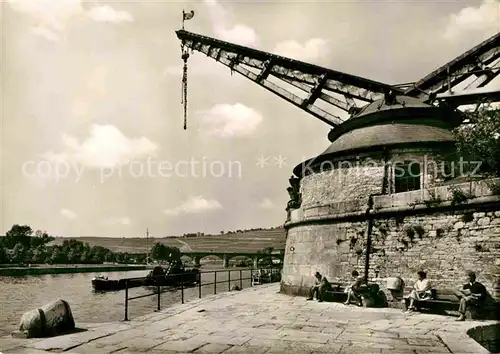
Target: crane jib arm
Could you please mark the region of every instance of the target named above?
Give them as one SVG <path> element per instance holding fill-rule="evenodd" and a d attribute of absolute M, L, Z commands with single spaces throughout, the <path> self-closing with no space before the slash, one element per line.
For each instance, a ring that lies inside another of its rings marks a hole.
<path fill-rule="evenodd" d="M 478 76 L 478 82 L 475 88 L 479 88 L 483 87 L 494 79 L 500 72 L 497 68 L 492 69 L 486 67 L 500 59 L 500 32 L 491 37 L 434 71 L 417 82 L 405 91 L 405 95 L 417 97 L 421 97 L 443 93 L 453 87 L 474 75 Z"/>
<path fill-rule="evenodd" d="M 390 85 L 385 84 L 311 64 L 231 43 L 193 33 L 184 30 L 180 30 L 175 33 L 185 46 L 193 50 L 203 53 L 265 88 L 330 125 L 335 126 L 342 123 L 341 119 L 323 110 L 315 105 L 315 101 L 319 99 L 336 108 L 349 112 L 355 107 L 354 99 L 368 103 L 372 102 L 390 91 L 396 94 L 403 94 L 403 91 Z M 303 99 L 273 83 L 268 80 L 270 75 L 305 92 L 307 97 Z"/>

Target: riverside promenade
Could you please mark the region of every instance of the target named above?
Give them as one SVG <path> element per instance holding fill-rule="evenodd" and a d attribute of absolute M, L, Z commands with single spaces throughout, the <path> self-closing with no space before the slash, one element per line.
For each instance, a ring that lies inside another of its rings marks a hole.
<path fill-rule="evenodd" d="M 465 333 L 470 328 L 495 322 L 491 321 L 473 322 L 455 322 L 454 317 L 422 314 L 406 314 L 399 310 L 362 308 L 335 303 L 307 301 L 302 297 L 291 297 L 279 293 L 279 283 L 257 286 L 239 291 L 223 293 L 175 305 L 164 310 L 123 322 L 100 324 L 81 324 L 76 317 L 77 327 L 87 329 L 78 333 L 44 339 L 21 339 L 10 337 L 0 337 L 0 352 L 7 354 L 19 353 L 34 354 L 53 352 L 62 352 L 74 354 L 107 353 L 126 354 L 144 352 L 155 354 L 186 353 L 234 354 L 238 353 L 265 354 L 323 353 L 332 354 L 381 353 L 471 353 L 478 354 L 490 353 Z M 107 309 L 95 309 L 102 312 Z"/>

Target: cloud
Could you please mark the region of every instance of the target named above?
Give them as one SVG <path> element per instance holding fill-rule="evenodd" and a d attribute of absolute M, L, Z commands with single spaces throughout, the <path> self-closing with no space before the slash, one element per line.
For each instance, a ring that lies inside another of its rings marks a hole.
<path fill-rule="evenodd" d="M 109 168 L 122 164 L 128 163 L 132 160 L 147 157 L 152 157 L 158 149 L 157 145 L 145 137 L 135 138 L 130 138 L 124 135 L 119 129 L 112 125 L 100 125 L 94 124 L 91 129 L 89 137 L 80 143 L 78 139 L 72 135 L 66 134 L 62 134 L 62 141 L 65 151 L 58 153 L 50 151 L 42 155 L 49 160 L 64 160 L 74 162 L 88 167 Z"/>
<path fill-rule="evenodd" d="M 276 54 L 298 60 L 307 62 L 312 61 L 316 61 L 320 60 L 324 58 L 328 55 L 329 51 L 328 46 L 328 41 L 320 38 L 311 38 L 302 44 L 294 40 L 288 40 L 277 44 L 273 52 Z"/>
<path fill-rule="evenodd" d="M 106 224 L 111 225 L 127 225 L 125 226 L 131 225 L 131 219 L 128 217 L 114 217 L 106 220 L 105 221 Z"/>
<path fill-rule="evenodd" d="M 68 209 L 61 209 L 60 212 L 60 214 L 64 217 L 68 219 L 75 219 L 77 215 L 72 211 Z"/>
<path fill-rule="evenodd" d="M 247 46 L 258 44 L 258 37 L 254 29 L 248 26 L 239 23 L 232 25 L 228 25 L 228 15 L 224 7 L 215 0 L 204 0 L 205 5 L 208 7 L 213 25 L 213 29 L 215 36 L 222 40 L 228 41 Z"/>
<path fill-rule="evenodd" d="M 485 35 L 492 35 L 500 30 L 500 2 L 496 0 L 485 0 L 480 6 L 476 7 L 471 6 L 463 8 L 457 13 L 449 15 L 448 22 L 444 35 L 444 38 L 450 40 L 462 40 L 463 35 L 473 32 L 478 32 Z"/>
<path fill-rule="evenodd" d="M 268 198 L 265 198 L 258 204 L 259 208 L 266 209 L 273 209 L 275 206 L 273 202 Z"/>
<path fill-rule="evenodd" d="M 209 110 L 201 113 L 203 123 L 208 126 L 212 133 L 221 137 L 243 136 L 252 134 L 256 129 L 263 119 L 262 115 L 258 112 L 240 103 L 232 105 L 230 104 L 217 104 Z"/>
<path fill-rule="evenodd" d="M 237 24 L 231 28 L 226 28 L 223 26 L 215 26 L 215 32 L 216 36 L 223 40 L 236 43 L 242 45 L 255 45 L 258 41 L 258 37 L 255 31 L 251 28 L 245 25 Z"/>
<path fill-rule="evenodd" d="M 35 35 L 43 37 L 48 40 L 51 41 L 55 42 L 59 40 L 59 37 L 57 33 L 50 29 L 46 27 L 42 27 L 38 26 L 40 27 L 32 27 L 31 32 Z"/>
<path fill-rule="evenodd" d="M 133 21 L 132 17 L 129 13 L 122 11 L 117 11 L 107 5 L 101 6 L 94 6 L 87 11 L 83 8 L 81 0 L 7 0 L 13 10 L 25 14 L 30 17 L 35 24 L 32 28 L 32 33 L 51 41 L 57 41 L 71 22 L 71 20 L 85 16 L 97 22 L 108 22 L 117 23 L 125 21 Z"/>
<path fill-rule="evenodd" d="M 122 11 L 118 11 L 114 9 L 108 5 L 101 6 L 95 6 L 90 9 L 87 14 L 90 18 L 97 22 L 107 22 L 114 23 L 129 22 L 133 22 L 133 18 L 128 12 Z"/>
<path fill-rule="evenodd" d="M 34 23 L 38 23 L 32 29 L 32 33 L 43 37 L 54 42 L 59 39 L 59 35 L 67 26 L 68 22 L 71 18 L 80 14 L 84 11 L 80 0 L 7 0 L 13 10 L 23 13 L 31 17 Z"/>
<path fill-rule="evenodd" d="M 175 208 L 171 209 L 167 209 L 163 211 L 165 214 L 174 216 L 182 214 L 193 214 L 205 212 L 220 209 L 223 207 L 217 200 L 213 199 L 206 199 L 202 196 L 196 196 L 189 199 L 181 205 Z"/>

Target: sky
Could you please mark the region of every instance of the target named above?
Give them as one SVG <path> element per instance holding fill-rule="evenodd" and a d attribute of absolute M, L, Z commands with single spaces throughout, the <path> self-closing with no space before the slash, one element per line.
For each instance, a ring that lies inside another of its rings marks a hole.
<path fill-rule="evenodd" d="M 413 82 L 494 34 L 500 31 L 500 1 L 216 1 L 154 1 L 8 0 L 1 2 L 1 190 L 0 232 L 5 233 L 15 224 L 26 224 L 59 236 L 144 237 L 147 228 L 152 236 L 161 237 L 193 232 L 215 233 L 231 230 L 278 226 L 285 222 L 288 180 L 294 166 L 326 150 L 329 126 L 221 65 L 199 53 L 192 54 L 188 62 L 188 129 L 183 131 L 183 109 L 181 103 L 181 45 L 174 32 L 181 27 L 182 10 L 195 10 L 195 17 L 185 23 L 187 30 L 316 64 L 390 84 Z"/>

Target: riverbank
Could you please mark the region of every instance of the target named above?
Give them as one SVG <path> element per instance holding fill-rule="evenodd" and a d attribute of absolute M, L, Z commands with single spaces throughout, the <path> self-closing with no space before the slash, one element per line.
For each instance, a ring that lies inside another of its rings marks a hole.
<path fill-rule="evenodd" d="M 18 328 L 20 319 L 25 312 L 42 306 L 58 298 L 65 299 L 71 306 L 73 314 L 78 321 L 89 323 L 104 323 L 124 320 L 124 291 L 95 292 L 92 288 L 91 281 L 95 276 L 104 275 L 110 279 L 118 279 L 144 277 L 148 274 L 150 270 L 134 270 L 130 271 L 83 273 L 11 277 L 0 277 L 0 336 L 10 333 Z M 157 295 L 129 301 L 128 316 L 133 319 L 152 312 L 157 308 Z M 201 273 L 202 284 L 211 284 L 202 286 L 201 291 L 203 297 L 209 296 L 214 293 L 214 286 L 215 274 L 208 269 L 202 268 Z M 181 302 L 181 292 L 168 292 L 161 293 L 161 308 L 163 309 Z M 229 285 L 225 280 L 229 279 L 228 268 L 217 275 L 217 293 L 221 293 L 229 290 Z M 145 287 L 129 289 L 129 298 L 153 293 L 151 288 Z M 199 287 L 184 289 L 184 298 L 188 301 L 199 297 Z M 242 270 L 242 288 L 250 287 L 250 270 Z M 235 268 L 231 272 L 232 284 L 239 284 L 240 270 Z"/>
<path fill-rule="evenodd" d="M 64 351 L 69 354 L 100 353 L 134 353 L 144 351 L 152 353 L 222 353 L 227 354 L 244 353 L 265 354 L 278 353 L 327 353 L 331 354 L 358 353 L 469 353 L 480 354 L 489 352 L 465 333 L 471 328 L 496 322 L 489 321 L 475 322 L 455 322 L 454 317 L 414 313 L 409 315 L 395 309 L 361 308 L 334 303 L 307 301 L 302 297 L 291 297 L 278 293 L 280 284 L 259 285 L 237 292 L 224 293 L 193 300 L 183 305 L 177 304 L 162 311 L 127 321 L 95 325 L 77 323 L 77 327 L 86 329 L 82 332 L 46 339 L 21 339 L 9 337 L 0 338 L 0 351 L 5 354 L 24 353 L 45 353 L 49 351 Z"/>
<path fill-rule="evenodd" d="M 100 264 L 94 265 L 76 264 L 74 265 L 34 265 L 30 267 L 0 267 L 0 276 L 24 276 L 54 274 L 84 273 L 105 272 L 117 272 L 126 271 L 145 270 L 152 269 L 153 265 L 118 265 Z"/>

